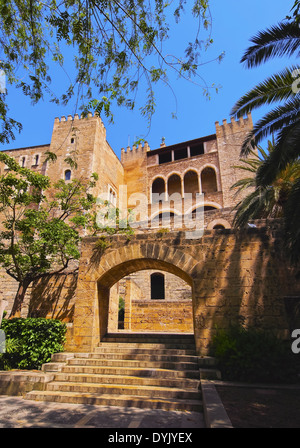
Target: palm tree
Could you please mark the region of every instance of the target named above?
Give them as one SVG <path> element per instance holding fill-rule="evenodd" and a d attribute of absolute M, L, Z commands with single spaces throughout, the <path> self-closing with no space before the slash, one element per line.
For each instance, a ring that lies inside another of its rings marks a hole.
<path fill-rule="evenodd" d="M 293 190 L 295 184 L 300 178 L 300 163 L 297 161 L 290 164 L 276 176 L 272 184 L 266 186 L 256 185 L 256 174 L 268 161 L 274 150 L 275 145 L 274 140 L 268 142 L 267 152 L 261 147 L 259 147 L 259 153 L 250 150 L 251 158 L 242 159 L 243 164 L 235 167 L 248 172 L 250 176 L 241 179 L 230 188 L 237 189 L 236 195 L 248 190 L 251 190 L 235 207 L 236 212 L 234 220 L 235 227 L 244 227 L 250 220 L 270 218 L 284 218 L 286 214 L 286 208 L 290 201 L 290 195 Z"/>
<path fill-rule="evenodd" d="M 274 145 L 268 156 L 256 168 L 255 178 L 253 182 L 254 191 L 239 204 L 235 221 L 236 225 L 247 222 L 242 220 L 248 215 L 253 217 L 271 216 L 280 212 L 279 203 L 272 209 L 272 202 L 275 197 L 275 186 L 284 181 L 286 175 L 289 179 L 288 193 L 281 208 L 284 222 L 285 238 L 285 243 L 291 258 L 295 262 L 300 261 L 300 177 L 290 172 L 299 164 L 300 148 L 300 68 L 293 65 L 273 75 L 260 83 L 238 100 L 232 110 L 232 115 L 240 117 L 262 106 L 276 104 L 274 108 L 264 115 L 256 124 L 245 140 L 242 146 L 241 155 L 246 157 L 266 136 L 275 135 Z M 300 1 L 296 0 L 292 9 L 293 16 L 266 30 L 260 32 L 250 40 L 254 44 L 247 49 L 241 60 L 249 68 L 257 67 L 276 57 L 300 56 Z"/>
<path fill-rule="evenodd" d="M 300 156 L 300 147 L 299 143 L 300 135 L 300 69 L 294 65 L 268 78 L 256 86 L 237 101 L 231 113 L 238 117 L 250 112 L 262 106 L 276 103 L 280 103 L 258 121 L 243 143 L 241 155 L 246 156 L 252 147 L 256 146 L 266 137 L 270 135 L 276 135 L 274 149 L 271 155 L 257 171 L 256 179 L 257 185 L 268 186 L 284 168 Z M 241 60 L 249 68 L 256 67 L 275 57 L 300 55 L 300 28 L 298 22 L 295 18 L 283 22 L 259 33 L 251 39 L 253 45 L 248 48 Z"/>

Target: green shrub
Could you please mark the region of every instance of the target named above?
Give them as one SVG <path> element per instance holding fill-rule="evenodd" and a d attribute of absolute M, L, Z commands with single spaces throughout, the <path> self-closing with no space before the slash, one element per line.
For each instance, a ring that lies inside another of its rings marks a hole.
<path fill-rule="evenodd" d="M 228 330 L 218 330 L 212 342 L 212 353 L 218 360 L 223 379 L 231 381 L 252 382 L 284 382 L 297 381 L 297 369 L 295 357 L 291 351 L 291 347 L 285 342 L 278 339 L 275 335 L 253 328 L 246 329 L 241 325 L 231 326 Z"/>
<path fill-rule="evenodd" d="M 8 349 L 5 353 L 1 355 L 0 364 L 0 368 L 9 369 L 40 369 L 42 364 L 50 361 L 52 353 L 63 351 L 63 345 L 65 341 L 66 325 L 59 320 L 39 318 L 16 318 L 8 320 L 3 319 L 1 328 L 5 333 Z M 9 343 L 13 341 L 13 344 Z"/>

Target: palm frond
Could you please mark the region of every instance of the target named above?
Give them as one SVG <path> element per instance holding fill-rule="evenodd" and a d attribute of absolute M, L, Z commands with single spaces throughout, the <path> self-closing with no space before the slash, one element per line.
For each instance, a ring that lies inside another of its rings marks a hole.
<path fill-rule="evenodd" d="M 278 134 L 273 150 L 268 158 L 259 168 L 256 175 L 257 185 L 263 186 L 270 185 L 275 180 L 276 176 L 290 164 L 298 159 L 300 155 L 300 116 L 296 121 L 289 126 L 284 127 Z"/>
<path fill-rule="evenodd" d="M 262 147 L 258 147 L 260 154 L 256 151 L 251 150 L 250 152 L 253 158 L 240 159 L 241 165 L 232 166 L 233 168 L 248 172 L 252 174 L 252 177 L 241 178 L 231 186 L 231 190 L 237 189 L 235 196 L 239 195 L 243 191 L 248 188 L 252 189 L 256 187 L 256 181 L 255 176 L 259 167 L 260 167 L 263 162 L 268 156 L 266 152 L 264 151 Z M 272 149 L 272 143 L 268 142 L 269 151 L 273 150 Z"/>
<path fill-rule="evenodd" d="M 238 100 L 232 109 L 231 114 L 236 116 L 238 118 L 262 106 L 276 102 L 286 100 L 296 95 L 293 91 L 292 85 L 295 81 L 293 74 L 300 67 L 292 66 L 293 67 L 287 68 L 280 72 L 271 76 L 256 86 Z"/>
<path fill-rule="evenodd" d="M 265 213 L 265 205 L 266 201 L 263 196 L 264 196 L 266 192 L 260 189 L 256 189 L 256 190 L 249 194 L 241 201 L 237 204 L 235 208 L 236 212 L 234 217 L 233 224 L 235 227 L 242 227 L 246 226 L 249 221 L 256 219 L 263 218 Z"/>
<path fill-rule="evenodd" d="M 244 178 L 240 179 L 231 186 L 231 189 L 233 189 L 240 186 L 250 186 L 248 185 L 255 186 L 256 184 L 255 179 L 252 177 L 248 177 L 250 178 Z"/>
<path fill-rule="evenodd" d="M 234 195 L 235 197 L 239 195 L 240 195 L 240 193 L 249 188 L 254 188 L 256 187 L 256 183 L 255 178 L 251 177 L 252 178 L 245 178 L 241 179 L 232 185 L 230 189 L 232 190 L 237 189 L 237 190 Z"/>
<path fill-rule="evenodd" d="M 295 97 L 284 104 L 275 108 L 258 121 L 253 128 L 249 133 L 243 143 L 241 150 L 241 155 L 243 156 L 248 155 L 251 148 L 258 145 L 262 140 L 272 134 L 274 135 L 279 132 L 284 128 L 291 126 L 297 121 L 300 114 L 300 98 Z"/>
<path fill-rule="evenodd" d="M 294 54 L 299 57 L 300 39 L 300 29 L 298 23 L 294 22 L 282 22 L 266 30 L 260 32 L 255 36 L 250 39 L 254 44 L 247 49 L 240 61 L 245 63 L 248 68 L 256 67 L 270 59 L 275 57 L 290 56 Z"/>

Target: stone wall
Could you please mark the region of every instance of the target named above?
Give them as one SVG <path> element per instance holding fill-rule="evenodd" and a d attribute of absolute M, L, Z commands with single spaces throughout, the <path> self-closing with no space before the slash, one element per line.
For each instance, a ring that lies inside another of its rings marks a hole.
<path fill-rule="evenodd" d="M 96 248 L 97 238 L 85 238 L 82 245 L 82 250 L 76 294 L 72 337 L 68 342 L 68 350 L 84 351 L 92 349 L 107 332 L 109 293 L 111 286 L 126 276 L 139 270 L 152 269 L 166 271 L 180 277 L 192 287 L 192 298 L 194 330 L 198 354 L 208 352 L 211 340 L 216 328 L 226 328 L 243 317 L 246 325 L 251 325 L 275 332 L 282 337 L 288 336 L 288 325 L 284 302 L 284 297 L 291 294 L 296 288 L 296 275 L 289 267 L 280 246 L 280 229 L 273 226 L 267 226 L 262 228 L 246 229 L 240 232 L 231 230 L 206 231 L 201 239 L 186 240 L 184 232 L 171 232 L 159 236 L 153 233 L 135 235 L 129 242 L 124 235 L 112 236 L 110 247 L 103 252 Z"/>
<path fill-rule="evenodd" d="M 236 169 L 236 166 L 242 165 L 240 155 L 241 147 L 247 135 L 253 128 L 253 123 L 250 113 L 246 119 L 240 118 L 240 120 L 236 121 L 232 118 L 229 124 L 225 119 L 221 125 L 216 121 L 217 148 L 221 175 L 221 180 L 223 196 L 223 207 L 232 207 L 242 198 L 241 194 L 237 199 L 235 191 L 231 189 L 233 184 L 244 177 L 249 177 L 249 172 L 238 169 Z M 249 190 L 243 193 L 244 195 L 249 193 Z"/>
<path fill-rule="evenodd" d="M 64 178 L 64 171 L 70 168 L 65 159 L 72 156 L 76 161 L 77 167 L 72 169 L 72 178 L 80 179 L 84 182 L 89 180 L 94 172 L 99 174 L 99 179 L 92 193 L 97 197 L 101 194 L 105 200 L 109 200 L 109 189 L 111 186 L 117 194 L 119 185 L 124 183 L 124 171 L 120 161 L 115 154 L 106 139 L 106 131 L 101 119 L 99 117 L 90 115 L 86 118 L 79 118 L 79 115 L 64 117 L 55 119 L 52 135 L 50 150 L 56 154 L 57 158 L 56 163 L 48 164 L 46 174 L 54 181 Z"/>
<path fill-rule="evenodd" d="M 193 332 L 192 293 L 191 288 L 188 284 L 178 277 L 169 273 L 157 270 L 142 270 L 134 273 L 118 282 L 119 288 L 119 293 L 118 297 L 123 297 L 125 301 L 125 310 L 124 329 L 139 332 L 147 331 L 182 332 Z M 153 273 L 159 273 L 164 275 L 164 288 L 165 298 L 161 300 L 151 299 L 151 286 L 150 278 Z M 110 296 L 110 316 L 113 315 L 114 300 Z M 115 294 L 114 289 L 116 285 L 110 291 L 111 296 Z M 116 323 L 113 328 L 116 328 Z"/>
<path fill-rule="evenodd" d="M 46 169 L 46 165 L 45 161 L 46 157 L 46 152 L 50 150 L 50 144 L 45 144 L 47 145 L 42 145 L 25 148 L 19 148 L 11 150 L 5 151 L 5 153 L 14 158 L 20 165 L 24 167 L 40 173 L 45 174 Z M 2 176 L 5 172 L 5 167 L 3 163 L 4 162 L 0 162 L 0 173 Z"/>
<path fill-rule="evenodd" d="M 69 273 L 46 277 L 35 283 L 31 290 L 32 296 L 25 307 L 29 315 L 61 319 L 68 324 L 66 351 L 88 351 L 93 349 L 108 330 L 115 331 L 117 327 L 109 328 L 109 292 L 116 289 L 111 298 L 115 307 L 113 313 L 117 313 L 119 295 L 124 293 L 121 288 L 117 289 L 115 285 L 125 276 L 127 292 L 131 283 L 135 294 L 124 294 L 128 312 L 125 318 L 127 331 L 190 331 L 194 330 L 198 354 L 208 353 L 210 342 L 217 328 L 225 328 L 243 318 L 245 324 L 275 332 L 282 337 L 289 337 L 290 329 L 285 299 L 300 296 L 299 272 L 289 266 L 281 247 L 280 227 L 263 222 L 263 226 L 238 232 L 230 229 L 205 231 L 204 236 L 197 240 L 187 240 L 184 232 L 171 232 L 164 234 L 137 234 L 128 241 L 124 235 L 111 236 L 110 246 L 104 251 L 96 247 L 97 237 L 84 238 L 78 275 Z M 145 299 L 142 276 L 139 285 L 137 271 L 166 272 L 188 284 L 192 294 L 192 302 L 176 297 L 174 301 Z M 134 273 L 137 283 L 127 280 Z"/>
<path fill-rule="evenodd" d="M 160 300 L 156 300 L 155 303 L 132 301 L 131 322 L 131 331 L 142 332 L 163 332 L 186 333 L 193 333 L 193 322 L 192 301 L 179 301 L 173 302 Z"/>
<path fill-rule="evenodd" d="M 147 217 L 147 209 L 148 205 L 145 199 L 147 194 L 147 177 L 146 173 L 147 153 L 149 148 L 146 142 L 144 146 L 140 145 L 131 149 L 127 147 L 127 152 L 122 148 L 121 157 L 121 161 L 124 168 L 124 188 L 126 189 L 127 199 L 127 203 L 124 209 L 132 209 L 136 208 L 134 220 L 139 221 L 143 220 L 146 215 Z"/>

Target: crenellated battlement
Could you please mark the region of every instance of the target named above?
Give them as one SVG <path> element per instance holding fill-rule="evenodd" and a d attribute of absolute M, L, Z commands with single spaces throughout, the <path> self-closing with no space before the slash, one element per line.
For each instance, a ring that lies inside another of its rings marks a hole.
<path fill-rule="evenodd" d="M 226 135 L 240 132 L 244 132 L 249 130 L 253 128 L 253 124 L 252 117 L 250 113 L 247 113 L 247 118 L 241 117 L 237 120 L 233 117 L 232 116 L 229 123 L 226 119 L 223 119 L 221 126 L 218 121 L 215 122 L 216 132 L 219 137 L 222 133 Z"/>
<path fill-rule="evenodd" d="M 58 123 L 71 122 L 79 120 L 87 120 L 93 118 L 94 118 L 101 123 L 101 124 L 104 128 L 104 125 L 99 115 L 95 113 L 96 114 L 92 114 L 90 111 L 87 115 L 82 114 L 80 115 L 76 113 L 74 116 L 70 114 L 66 116 L 57 117 L 54 119 L 54 123 Z"/>
<path fill-rule="evenodd" d="M 125 150 L 125 148 L 121 148 L 121 162 L 126 161 L 143 156 L 146 152 L 150 151 L 150 146 L 149 148 L 148 142 L 145 142 L 143 147 L 142 142 L 138 145 L 133 145 L 132 147 L 128 146 Z"/>

